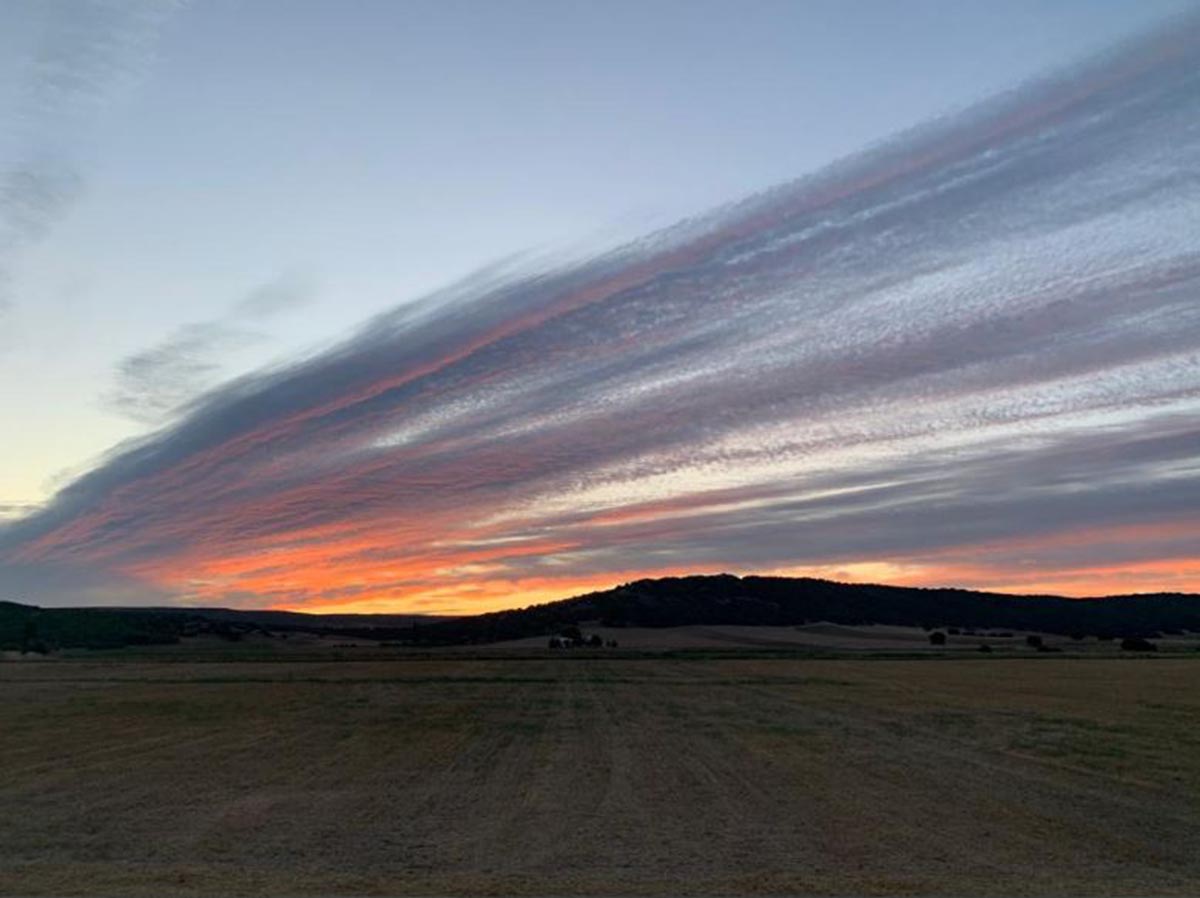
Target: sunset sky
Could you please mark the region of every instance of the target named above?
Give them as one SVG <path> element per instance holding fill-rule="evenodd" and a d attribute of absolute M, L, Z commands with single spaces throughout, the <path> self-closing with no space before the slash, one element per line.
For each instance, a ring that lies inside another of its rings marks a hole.
<path fill-rule="evenodd" d="M 466 612 L 529 604 L 650 575 L 724 571 L 1084 595 L 1200 588 L 1200 11 L 1187 2 L 567 2 L 13 2 L 0 6 L 0 247 L 0 597 L 44 604 L 199 604 L 308 610 Z"/>

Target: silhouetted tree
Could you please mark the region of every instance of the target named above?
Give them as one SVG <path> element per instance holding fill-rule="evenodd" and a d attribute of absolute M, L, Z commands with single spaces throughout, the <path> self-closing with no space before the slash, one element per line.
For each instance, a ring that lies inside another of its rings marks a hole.
<path fill-rule="evenodd" d="M 929 641 L 932 645 L 939 646 L 945 645 L 947 640 L 946 634 L 940 631 L 935 631 L 929 634 Z"/>
<path fill-rule="evenodd" d="M 21 654 L 26 654 L 31 651 L 33 651 L 37 641 L 37 630 L 36 623 L 30 616 L 24 623 L 21 645 Z"/>
<path fill-rule="evenodd" d="M 1026 644 L 1030 647 L 1035 648 L 1039 648 L 1043 646 L 1043 638 L 1039 635 L 1030 634 L 1026 638 Z"/>
<path fill-rule="evenodd" d="M 980 644 L 978 647 L 978 651 L 982 653 L 992 653 L 993 650 L 991 646 L 987 644 Z"/>

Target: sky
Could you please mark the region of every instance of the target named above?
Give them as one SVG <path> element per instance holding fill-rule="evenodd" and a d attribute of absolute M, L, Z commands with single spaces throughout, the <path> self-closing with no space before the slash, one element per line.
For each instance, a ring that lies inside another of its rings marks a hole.
<path fill-rule="evenodd" d="M 0 9 L 0 233 L 0 596 L 46 604 L 175 603 L 310 610 L 472 612 L 556 598 L 645 576 L 723 570 L 1077 595 L 1199 589 L 1200 301 L 1195 237 L 1200 203 L 1200 20 L 1195 2 L 446 3 L 15 0 Z"/>

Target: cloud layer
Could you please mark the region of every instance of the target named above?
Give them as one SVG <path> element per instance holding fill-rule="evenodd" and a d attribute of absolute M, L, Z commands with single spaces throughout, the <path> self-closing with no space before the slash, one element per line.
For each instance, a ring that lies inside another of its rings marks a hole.
<path fill-rule="evenodd" d="M 0 530 L 0 573 L 19 571 L 23 590 L 38 593 L 36 572 L 71 570 L 70 592 L 46 585 L 42 600 L 80 600 L 79 572 L 200 603 L 467 611 L 529 602 L 645 573 L 709 570 L 803 570 L 849 577 L 1087 593 L 1200 586 L 1195 540 L 1200 494 L 1200 253 L 1195 238 L 1200 198 L 1200 21 L 1192 18 L 1108 56 L 907 134 L 819 173 L 590 260 L 522 274 L 488 272 L 373 321 L 354 338 L 326 354 L 233 382 L 203 397 L 173 426 L 119 452 L 60 492 L 47 507 Z"/>

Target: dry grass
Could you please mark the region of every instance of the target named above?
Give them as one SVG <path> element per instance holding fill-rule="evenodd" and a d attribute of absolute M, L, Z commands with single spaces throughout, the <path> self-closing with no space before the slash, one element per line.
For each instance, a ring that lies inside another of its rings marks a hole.
<path fill-rule="evenodd" d="M 1196 894 L 1200 889 L 1200 659 L 885 660 L 476 658 L 458 656 L 377 662 L 57 662 L 0 666 L 0 893 L 36 895 L 395 894 Z"/>

